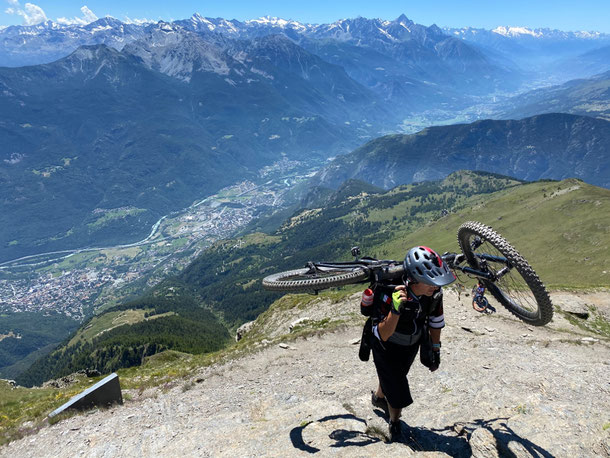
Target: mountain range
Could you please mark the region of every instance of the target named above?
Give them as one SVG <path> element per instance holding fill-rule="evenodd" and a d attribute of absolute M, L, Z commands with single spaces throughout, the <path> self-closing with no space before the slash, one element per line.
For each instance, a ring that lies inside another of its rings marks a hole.
<path fill-rule="evenodd" d="M 120 50 L 125 44 L 144 36 L 146 28 L 140 25 L 127 24 L 110 17 L 105 17 L 86 25 L 75 24 L 71 25 L 64 25 L 48 21 L 39 24 L 26 26 L 11 26 L 0 30 L 0 66 L 8 66 L 13 67 L 49 63 L 69 55 L 79 47 L 85 45 L 105 44 Z"/>
<path fill-rule="evenodd" d="M 32 253 L 97 243 L 110 243 L 138 238 L 162 215 L 246 177 L 255 178 L 258 170 L 285 157 L 312 161 L 347 152 L 395 121 L 395 114 L 378 103 L 373 93 L 347 76 L 342 68 L 324 61 L 283 37 L 275 35 L 244 41 L 207 40 L 180 27 L 162 23 L 152 27 L 144 37 L 119 51 L 105 45 L 83 46 L 69 56 L 49 64 L 15 68 L 0 68 L 0 124 L 5 148 L 0 166 L 1 214 L 0 244 L 3 260 Z"/>
<path fill-rule="evenodd" d="M 439 74 L 435 56 L 449 63 L 453 59 L 465 64 L 462 69 L 467 77 L 471 76 L 467 71 L 484 71 L 491 77 L 507 77 L 501 74 L 516 63 L 518 69 L 512 68 L 509 73 L 517 71 L 549 73 L 549 63 L 573 58 L 610 44 L 610 35 L 596 32 L 570 32 L 548 29 L 530 29 L 523 27 L 497 27 L 492 30 L 470 28 L 440 28 L 435 25 L 429 27 L 414 23 L 403 14 L 393 21 L 367 18 L 345 19 L 328 24 L 307 24 L 270 17 L 244 21 L 204 17 L 196 13 L 190 19 L 173 21 L 185 29 L 209 36 L 216 35 L 232 39 L 249 39 L 274 34 L 281 34 L 309 50 L 318 49 L 333 63 L 352 61 L 349 57 L 352 53 L 361 54 L 364 60 L 353 68 L 346 68 L 349 74 L 357 79 L 357 71 L 365 71 L 368 78 L 388 84 L 397 66 L 396 57 L 407 60 L 406 67 L 423 70 L 431 82 L 437 77 L 455 75 Z M 62 25 L 49 21 L 31 26 L 11 26 L 0 30 L 0 66 L 17 66 L 47 63 L 66 56 L 82 45 L 105 44 L 120 50 L 126 45 L 142 37 L 154 24 L 127 24 L 109 16 L 86 25 Z M 393 66 L 386 68 L 387 64 L 370 65 L 371 54 L 367 54 L 362 48 L 367 48 L 393 60 Z M 602 71 L 594 71 L 570 73 L 572 78 L 591 76 Z M 499 82 L 488 81 L 488 88 Z M 399 73 L 399 81 L 407 74 Z M 418 77 L 403 80 L 412 82 Z"/>
<path fill-rule="evenodd" d="M 330 63 L 342 66 L 351 78 L 374 91 L 384 99 L 404 105 L 401 111 L 431 109 L 441 104 L 463 107 L 471 103 L 473 97 L 491 92 L 515 90 L 521 83 L 521 77 L 516 72 L 504 66 L 493 63 L 482 53 L 465 42 L 448 35 L 435 25 L 428 27 L 417 24 L 402 15 L 394 21 L 361 18 L 341 20 L 331 24 L 314 25 L 269 18 L 242 22 L 208 18 L 195 14 L 190 19 L 174 21 L 171 26 L 196 33 L 207 41 L 250 40 L 276 34 L 283 36 Z M 85 26 L 62 26 L 49 22 L 27 28 L 11 27 L 0 31 L 0 42 L 3 46 L 5 56 L 0 55 L 0 65 L 17 65 L 45 63 L 73 52 L 80 45 L 105 44 L 118 50 L 143 37 L 152 29 L 158 28 L 159 24 L 136 25 L 123 23 L 111 18 L 104 18 Z"/>
<path fill-rule="evenodd" d="M 537 180 L 543 178 L 561 179 L 576 177 L 599 186 L 610 187 L 610 121 L 583 116 L 556 113 L 536 116 L 520 120 L 486 120 L 468 124 L 432 127 L 411 135 L 391 135 L 372 140 L 350 154 L 339 157 L 320 171 L 313 179 L 314 184 L 335 188 L 348 179 L 358 179 L 387 189 L 402 184 L 440 178 L 458 169 L 483 170 L 512 176 L 526 180 Z"/>
<path fill-rule="evenodd" d="M 344 153 L 384 131 L 393 131 L 404 117 L 423 106 L 460 105 L 475 94 L 492 91 L 507 72 L 488 63 L 484 56 L 434 27 L 422 27 L 402 16 L 395 21 L 359 19 L 314 27 L 256 22 L 241 24 L 218 19 L 214 24 L 198 16 L 182 22 L 149 24 L 134 31 L 115 20 L 101 20 L 86 27 L 60 28 L 46 22 L 28 31 L 9 27 L 1 32 L 4 37 L 28 37 L 19 49 L 27 52 L 28 43 L 58 43 L 65 48 L 81 40 L 105 41 L 121 50 L 102 44 L 82 46 L 68 56 L 48 64 L 0 69 L 0 129 L 6 141 L 0 169 L 0 190 L 3 196 L 0 220 L 0 260 L 66 248 L 123 243 L 141 238 L 158 218 L 240 179 L 255 177 L 258 170 L 285 157 L 316 161 Z M 56 31 L 63 38 L 56 41 L 48 37 Z M 287 37 L 299 31 L 298 42 Z M 269 35 L 279 27 L 286 32 Z"/>

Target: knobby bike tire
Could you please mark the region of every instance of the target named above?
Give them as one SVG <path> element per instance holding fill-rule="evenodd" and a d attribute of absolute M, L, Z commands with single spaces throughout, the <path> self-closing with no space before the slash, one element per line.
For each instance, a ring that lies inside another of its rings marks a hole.
<path fill-rule="evenodd" d="M 264 288 L 271 291 L 298 292 L 309 292 L 366 281 L 370 276 L 363 268 L 357 267 L 350 271 L 341 270 L 326 272 L 324 274 L 316 273 L 310 273 L 310 269 L 306 268 L 282 272 L 270 275 L 264 278 L 262 283 Z"/>
<path fill-rule="evenodd" d="M 508 260 L 512 267 L 509 273 L 497 281 L 481 280 L 493 297 L 518 318 L 532 325 L 543 326 L 550 322 L 553 316 L 553 305 L 544 285 L 530 265 L 507 240 L 490 227 L 478 222 L 471 221 L 461 225 L 458 231 L 458 242 L 462 251 L 471 267 L 475 269 L 480 269 L 479 260 L 475 253 L 500 254 Z M 480 237 L 484 243 L 474 251 L 471 244 L 475 237 Z M 492 268 L 491 263 L 487 267 Z"/>
<path fill-rule="evenodd" d="M 473 299 L 472 304 L 473 308 L 477 311 L 479 312 L 483 312 L 487 309 L 488 305 L 488 302 L 486 298 L 484 298 L 477 300 L 478 299 Z"/>

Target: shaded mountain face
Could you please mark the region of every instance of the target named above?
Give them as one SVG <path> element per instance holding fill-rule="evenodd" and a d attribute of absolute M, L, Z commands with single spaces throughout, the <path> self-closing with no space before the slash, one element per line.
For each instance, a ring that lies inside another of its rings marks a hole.
<path fill-rule="evenodd" d="M 387 188 L 402 184 L 440 178 L 456 170 L 462 169 L 481 170 L 508 175 L 527 180 L 535 180 L 544 178 L 559 179 L 575 177 L 599 186 L 610 187 L 610 122 L 600 119 L 564 114 L 548 114 L 516 121 L 481 121 L 470 124 L 428 128 L 414 135 L 391 135 L 374 140 L 346 156 L 339 157 L 317 174 L 313 179 L 313 184 L 329 187 L 336 187 L 347 179 L 354 178 Z"/>
<path fill-rule="evenodd" d="M 518 119 L 544 113 L 568 113 L 598 117 L 603 119 L 610 120 L 610 71 L 592 78 L 586 79 L 573 80 L 561 85 L 535 90 L 509 99 L 501 104 L 502 108 L 498 112 L 497 116 L 506 119 Z"/>
<path fill-rule="evenodd" d="M 165 24 L 160 24 L 121 52 L 103 45 L 83 47 L 64 59 L 40 66 L 0 69 L 0 130 L 5 141 L 0 162 L 0 260 L 68 247 L 131 241 L 143 236 L 160 216 L 241 179 L 254 176 L 259 168 L 283 157 L 311 160 L 348 152 L 362 141 L 362 135 L 376 135 L 378 126 L 392 121 L 389 114 L 376 106 L 374 94 L 349 78 L 341 68 L 324 62 L 281 36 L 249 41 L 207 40 L 202 36 Z"/>

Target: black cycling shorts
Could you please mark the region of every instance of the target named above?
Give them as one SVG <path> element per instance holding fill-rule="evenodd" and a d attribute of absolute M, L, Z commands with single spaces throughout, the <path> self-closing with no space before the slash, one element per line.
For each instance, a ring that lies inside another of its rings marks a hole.
<path fill-rule="evenodd" d="M 374 361 L 382 390 L 386 398 L 388 403 L 392 408 L 401 409 L 406 407 L 413 403 L 407 378 L 409 370 L 419 350 L 419 343 L 408 346 L 397 345 L 390 342 L 380 342 L 378 338 L 373 335 L 371 341 Z"/>

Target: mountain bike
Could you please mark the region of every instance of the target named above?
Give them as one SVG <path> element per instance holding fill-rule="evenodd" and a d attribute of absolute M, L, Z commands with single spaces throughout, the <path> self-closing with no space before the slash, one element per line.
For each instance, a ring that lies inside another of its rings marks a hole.
<path fill-rule="evenodd" d="M 551 300 L 544 285 L 526 259 L 503 237 L 490 227 L 478 222 L 471 221 L 460 225 L 457 236 L 461 253 L 446 252 L 441 257 L 454 272 L 461 272 L 476 278 L 491 294 L 496 300 L 521 320 L 534 326 L 542 326 L 550 322 L 553 316 L 553 308 Z M 265 277 L 262 282 L 264 288 L 272 291 L 316 293 L 325 289 L 349 284 L 370 282 L 405 283 L 403 261 L 387 260 L 380 260 L 370 257 L 360 257 L 360 250 L 355 246 L 352 250 L 353 261 L 341 262 L 308 262 L 304 268 L 277 273 Z"/>
<path fill-rule="evenodd" d="M 489 303 L 487 299 L 484 294 L 486 290 L 485 286 L 479 281 L 472 289 L 472 303 L 473 309 L 478 312 L 485 313 L 492 313 L 496 311 Z"/>

